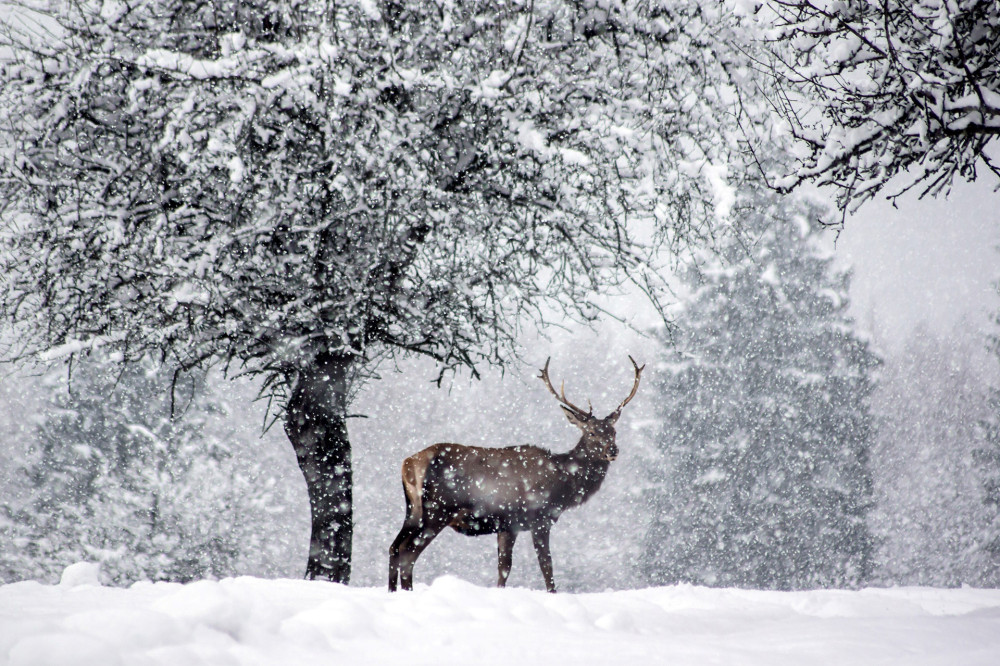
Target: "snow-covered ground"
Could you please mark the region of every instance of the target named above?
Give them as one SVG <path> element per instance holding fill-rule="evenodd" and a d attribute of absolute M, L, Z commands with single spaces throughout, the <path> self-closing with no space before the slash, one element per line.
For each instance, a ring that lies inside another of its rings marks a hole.
<path fill-rule="evenodd" d="M 384 590 L 296 580 L 231 579 L 180 584 L 137 584 L 128 589 L 100 587 L 90 565 L 73 565 L 55 587 L 26 581 L 0 587 L 0 663 L 71 666 L 242 664 L 502 664 L 506 666 L 574 664 L 767 665 L 884 664 L 968 666 L 1000 664 L 1000 590 L 908 588 L 853 591 L 768 592 L 683 586 L 588 594 L 550 595 L 534 590 L 480 588 L 453 577 L 443 577 L 410 593 L 389 594 Z"/>

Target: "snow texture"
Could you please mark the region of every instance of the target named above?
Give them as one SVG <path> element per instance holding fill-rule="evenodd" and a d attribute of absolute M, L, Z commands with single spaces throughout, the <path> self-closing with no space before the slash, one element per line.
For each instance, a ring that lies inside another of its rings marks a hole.
<path fill-rule="evenodd" d="M 453 577 L 443 577 L 410 593 L 389 594 L 382 589 L 346 587 L 330 583 L 243 578 L 187 583 L 139 583 L 128 589 L 19 583 L 0 587 L 0 661 L 11 666 L 62 664 L 82 666 L 204 664 L 547 664 L 736 664 L 777 666 L 783 664 L 933 664 L 994 665 L 1000 652 L 1000 590 L 907 588 L 842 591 L 769 592 L 682 586 L 576 595 L 480 588 Z"/>

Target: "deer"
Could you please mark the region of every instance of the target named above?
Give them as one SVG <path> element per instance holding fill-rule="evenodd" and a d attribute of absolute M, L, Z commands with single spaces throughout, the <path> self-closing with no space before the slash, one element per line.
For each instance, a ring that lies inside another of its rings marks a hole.
<path fill-rule="evenodd" d="M 634 371 L 634 383 L 628 396 L 606 418 L 595 417 L 589 399 L 587 412 L 566 399 L 564 381 L 557 393 L 549 378 L 549 357 L 539 375 L 570 422 L 582 431 L 576 447 L 565 453 L 554 453 L 531 444 L 494 448 L 447 443 L 434 444 L 403 460 L 401 475 L 406 507 L 406 516 L 402 527 L 389 549 L 389 592 L 395 592 L 399 582 L 403 590 L 412 590 L 414 565 L 417 559 L 438 534 L 448 526 L 466 536 L 497 534 L 498 570 L 497 587 L 504 588 L 511 569 L 513 547 L 520 531 L 529 531 L 547 591 L 556 592 L 549 542 L 550 531 L 562 513 L 587 501 L 602 485 L 610 465 L 619 455 L 615 427 L 623 408 L 635 397 L 643 368 L 629 355 Z"/>

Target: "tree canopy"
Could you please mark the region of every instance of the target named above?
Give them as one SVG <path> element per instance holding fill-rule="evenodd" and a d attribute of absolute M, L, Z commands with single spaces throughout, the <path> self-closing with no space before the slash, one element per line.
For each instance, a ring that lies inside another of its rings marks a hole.
<path fill-rule="evenodd" d="M 887 0 L 883 2 L 815 0 L 765 0 L 752 4 L 739 0 L 731 3 L 745 14 L 759 41 L 755 49 L 760 67 L 772 77 L 768 95 L 798 145 L 792 168 L 771 173 L 774 185 L 786 190 L 806 180 L 835 188 L 839 207 L 850 212 L 880 193 L 893 198 L 914 188 L 920 196 L 947 193 L 956 178 L 975 180 L 981 168 L 1000 182 L 1000 167 L 988 148 L 1000 134 L 1000 4 L 990 0 Z"/>
<path fill-rule="evenodd" d="M 451 367 L 507 357 L 523 317 L 540 321 L 551 310 L 588 320 L 593 292 L 631 279 L 650 288 L 652 250 L 665 244 L 678 248 L 709 236 L 737 176 L 736 125 L 727 103 L 740 68 L 720 56 L 719 17 L 705 17 L 695 3 L 668 10 L 654 2 L 610 11 L 565 2 L 487 3 L 337 3 L 296 0 L 236 5 L 161 0 L 135 7 L 53 3 L 46 11 L 47 38 L 10 30 L 17 56 L 3 66 L 5 228 L 4 287 L 0 302 L 5 322 L 29 323 L 11 357 L 111 344 L 131 360 L 152 351 L 172 358 L 182 368 L 222 359 L 282 377 L 309 363 L 322 350 L 363 358 L 401 351 L 428 354 Z"/>

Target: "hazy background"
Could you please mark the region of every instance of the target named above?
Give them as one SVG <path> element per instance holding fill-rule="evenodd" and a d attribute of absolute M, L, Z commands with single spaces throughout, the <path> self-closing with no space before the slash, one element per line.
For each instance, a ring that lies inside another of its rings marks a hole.
<path fill-rule="evenodd" d="M 853 311 L 861 324 L 871 329 L 879 342 L 895 346 L 921 321 L 940 334 L 952 333 L 955 326 L 972 334 L 980 334 L 1000 305 L 995 286 L 1000 276 L 1000 195 L 986 178 L 976 183 L 957 183 L 948 199 L 917 199 L 914 195 L 900 200 L 897 207 L 885 201 L 870 202 L 851 217 L 836 242 L 836 254 L 854 269 L 852 288 Z"/>
<path fill-rule="evenodd" d="M 385 585 L 388 545 L 404 518 L 398 466 L 404 457 L 435 441 L 451 441 L 495 446 L 532 443 L 562 451 L 571 447 L 578 437 L 535 376 L 547 356 L 551 355 L 553 381 L 565 381 L 571 400 L 593 399 L 596 412 L 609 412 L 631 387 L 630 353 L 641 363 L 655 359 L 658 344 L 610 318 L 596 332 L 576 327 L 549 330 L 542 338 L 532 334 L 525 340 L 524 365 L 502 374 L 485 368 L 482 382 L 460 375 L 439 390 L 430 381 L 437 375 L 432 365 L 421 360 L 382 369 L 382 379 L 364 388 L 350 411 L 368 416 L 350 421 L 355 467 L 355 556 L 352 583 L 369 586 Z M 848 219 L 845 229 L 828 237 L 840 261 L 853 267 L 852 306 L 855 317 L 884 353 L 896 354 L 915 327 L 924 325 L 937 334 L 975 350 L 981 348 L 1000 303 L 993 285 L 1000 276 L 1000 196 L 987 184 L 958 184 L 949 199 L 920 201 L 910 196 L 895 206 L 881 202 L 869 204 Z M 583 507 L 565 514 L 553 531 L 553 550 L 558 582 L 563 589 L 599 589 L 631 586 L 647 520 L 640 503 L 643 453 L 652 445 L 654 393 L 641 390 L 621 420 L 618 437 L 622 452 L 601 491 Z M 280 425 L 260 438 L 265 406 L 250 402 L 253 388 L 240 381 L 233 385 L 220 380 L 218 386 L 238 407 L 224 418 L 239 455 L 248 461 L 248 470 L 261 461 L 277 480 L 284 510 L 260 528 L 280 544 L 281 554 L 247 572 L 269 576 L 301 577 L 308 539 L 308 511 L 304 484 Z M 13 474 L 41 408 L 37 382 L 4 369 L 0 381 L 0 491 L 7 500 L 23 490 Z M 486 586 L 495 580 L 495 538 L 465 538 L 448 530 L 425 552 L 416 569 L 418 583 L 447 572 Z M 522 538 L 516 545 L 511 585 L 542 586 L 529 538 Z M 609 297 L 609 309 L 641 326 L 653 321 L 647 307 L 637 298 Z M 644 379 L 647 389 L 656 368 L 649 368 Z"/>

